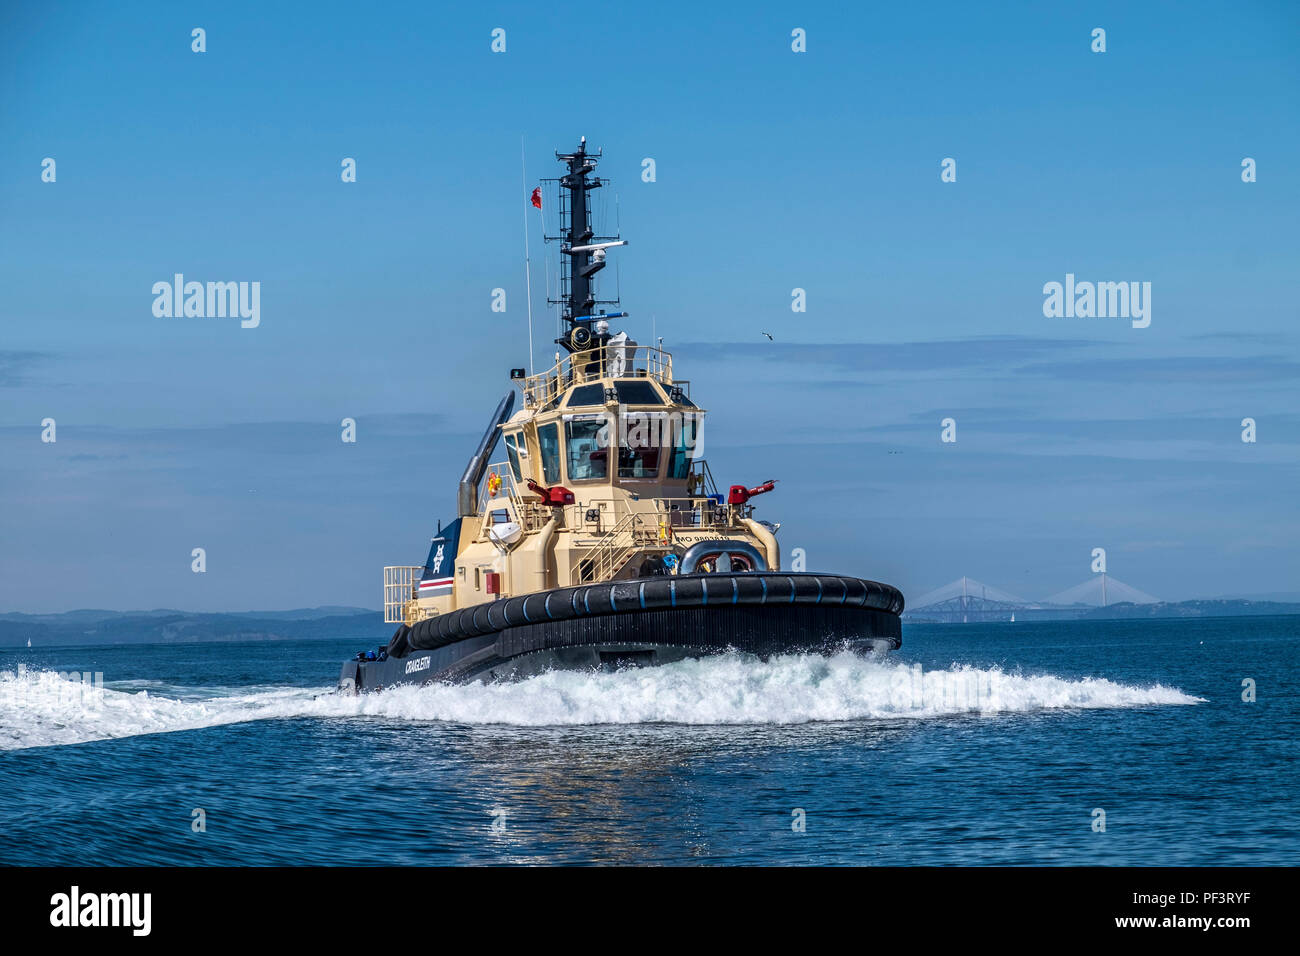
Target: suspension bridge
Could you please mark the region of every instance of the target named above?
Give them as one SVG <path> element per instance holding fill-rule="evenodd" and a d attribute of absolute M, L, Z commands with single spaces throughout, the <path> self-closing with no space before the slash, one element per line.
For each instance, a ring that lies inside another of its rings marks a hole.
<path fill-rule="evenodd" d="M 958 623 L 1071 618 L 1089 610 L 1121 603 L 1148 604 L 1159 603 L 1160 599 L 1127 584 L 1105 573 L 1100 573 L 1079 584 L 1039 601 L 1031 601 L 965 576 L 910 601 L 904 616 L 909 619 Z"/>

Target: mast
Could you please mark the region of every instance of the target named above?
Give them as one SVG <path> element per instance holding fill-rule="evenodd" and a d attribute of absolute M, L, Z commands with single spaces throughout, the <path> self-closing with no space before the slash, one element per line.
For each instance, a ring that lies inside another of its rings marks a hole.
<path fill-rule="evenodd" d="M 607 334 L 603 329 L 593 330 L 593 324 L 605 317 L 619 317 L 627 313 L 596 312 L 599 305 L 618 305 L 618 299 L 597 299 L 593 279 L 606 265 L 606 248 L 628 244 L 617 236 L 596 236 L 591 225 L 590 192 L 607 184 L 594 174 L 601 152 L 587 153 L 585 137 L 581 137 L 579 148 L 571 153 L 555 153 L 558 160 L 566 165 L 567 173 L 558 179 L 560 198 L 560 235 L 545 237 L 546 241 L 561 241 L 560 299 L 548 299 L 549 304 L 561 306 L 561 318 L 567 326 L 556 341 L 572 353 L 592 347 L 593 338 L 602 343 Z"/>
<path fill-rule="evenodd" d="M 523 210 L 525 257 L 529 353 L 529 375 L 534 374 L 533 323 L 531 293 L 531 273 L 529 249 L 528 224 L 528 209 L 526 205 Z M 523 138 L 521 135 L 521 177 L 523 189 L 527 192 L 526 159 L 526 151 Z"/>

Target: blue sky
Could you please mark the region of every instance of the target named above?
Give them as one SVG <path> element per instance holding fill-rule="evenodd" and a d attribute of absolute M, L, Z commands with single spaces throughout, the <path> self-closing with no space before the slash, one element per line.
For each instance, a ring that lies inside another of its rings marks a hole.
<path fill-rule="evenodd" d="M 327 3 L 308 9 L 250 4 L 8 4 L 0 19 L 0 610 L 171 607 L 211 610 L 378 603 L 381 565 L 418 562 L 436 520 L 453 515 L 455 478 L 526 348 L 521 137 L 531 187 L 581 135 L 605 151 L 603 215 L 632 241 L 602 278 L 619 282 L 632 336 L 650 342 L 652 323 L 710 415 L 706 452 L 721 483 L 782 479 L 760 509 L 816 567 L 882 579 L 915 596 L 964 573 L 1033 599 L 1085 580 L 1093 547 L 1106 547 L 1114 576 L 1165 599 L 1300 590 L 1299 182 L 1300 6 L 1286 2 L 1237 4 L 610 4 L 586 9 L 577 49 L 557 6 Z M 194 280 L 261 282 L 261 324 L 154 317 L 151 286 L 179 271 Z M 1152 322 L 1044 317 L 1042 286 L 1065 278 L 1152 283 Z M 539 364 L 551 355 L 554 316 L 536 308 Z M 544 297 L 543 251 L 533 218 L 534 301 Z M 356 445 L 338 440 L 342 417 L 358 420 Z M 191 548 L 207 549 L 208 573 L 190 573 Z M 939 442 L 943 417 L 958 420 L 958 442 Z M 341 158 L 357 159 L 357 183 L 340 182 Z M 58 443 L 39 441 L 44 417 L 58 421 Z M 1239 440 L 1245 416 L 1258 420 L 1258 442 Z M 191 28 L 207 30 L 207 53 L 191 52 Z M 1256 159 L 1258 182 L 1241 182 L 1242 157 Z M 957 159 L 957 182 L 939 181 L 943 158 Z M 807 313 L 790 311 L 792 288 L 807 290 Z M 807 30 L 807 53 L 790 51 L 793 28 Z M 1106 29 L 1107 52 L 1090 51 L 1092 28 Z M 41 182 L 42 158 L 57 160 L 57 182 Z M 507 289 L 507 312 L 490 311 L 494 287 Z M 494 27 L 506 29 L 506 53 L 489 51 Z M 641 182 L 642 158 L 656 159 L 657 182 Z"/>

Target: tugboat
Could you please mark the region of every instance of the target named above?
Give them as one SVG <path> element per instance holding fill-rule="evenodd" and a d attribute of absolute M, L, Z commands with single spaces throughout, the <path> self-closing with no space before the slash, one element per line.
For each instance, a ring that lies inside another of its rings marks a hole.
<path fill-rule="evenodd" d="M 610 329 L 628 313 L 602 310 L 618 299 L 597 299 L 594 278 L 606 264 L 607 250 L 627 244 L 617 236 L 594 235 L 588 194 L 606 183 L 593 174 L 601 154 L 587 152 L 585 136 L 575 152 L 555 154 L 566 170 L 558 183 L 561 233 L 546 239 L 561 242 L 560 299 L 562 326 L 553 368 L 539 374 L 511 369 L 523 406 L 515 412 L 515 387 L 501 399 L 459 482 L 457 518 L 439 527 L 423 565 L 384 568 L 384 620 L 399 625 L 388 644 L 343 663 L 339 689 L 354 693 L 411 684 L 519 679 L 551 669 L 606 669 L 655 665 L 732 650 L 761 656 L 845 648 L 877 654 L 900 647 L 903 595 L 892 586 L 845 575 L 782 571 L 776 524 L 755 518 L 753 499 L 775 490 L 775 481 L 730 485 L 722 495 L 701 452 L 704 411 L 693 399 L 689 382 L 676 376 L 671 354 Z M 490 462 L 499 440 L 504 440 L 506 461 Z"/>

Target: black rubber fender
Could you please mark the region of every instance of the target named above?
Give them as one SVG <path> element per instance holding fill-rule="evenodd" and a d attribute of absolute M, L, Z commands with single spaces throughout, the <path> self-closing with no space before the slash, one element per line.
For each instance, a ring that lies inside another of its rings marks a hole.
<path fill-rule="evenodd" d="M 389 656 L 402 657 L 413 649 L 432 650 L 465 638 L 496 633 L 507 628 L 580 618 L 608 617 L 653 610 L 735 605 L 758 606 L 769 604 L 818 604 L 870 608 L 900 615 L 905 605 L 901 592 L 889 585 L 846 576 L 773 572 L 743 572 L 732 574 L 707 574 L 656 576 L 555 589 L 474 605 L 420 621 L 412 628 L 400 627 L 389 644 Z"/>
<path fill-rule="evenodd" d="M 410 649 L 406 639 L 410 629 L 406 624 L 400 624 L 390 640 L 386 648 L 388 656 L 401 658 L 406 655 Z"/>

